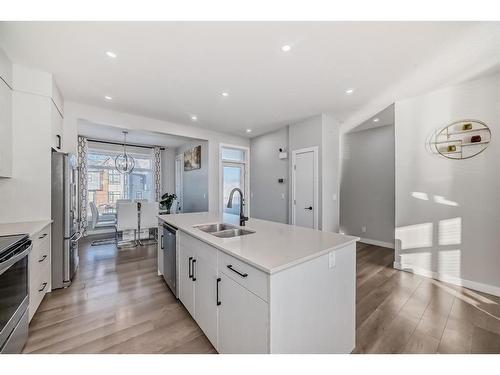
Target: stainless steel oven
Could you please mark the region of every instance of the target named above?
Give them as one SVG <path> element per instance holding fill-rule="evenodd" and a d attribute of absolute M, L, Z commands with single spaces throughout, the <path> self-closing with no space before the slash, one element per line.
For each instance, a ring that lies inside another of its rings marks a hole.
<path fill-rule="evenodd" d="M 11 236 L 0 236 L 0 353 L 20 353 L 25 345 L 28 334 L 28 254 L 32 247 L 31 241 L 27 235 L 15 235 Z"/>

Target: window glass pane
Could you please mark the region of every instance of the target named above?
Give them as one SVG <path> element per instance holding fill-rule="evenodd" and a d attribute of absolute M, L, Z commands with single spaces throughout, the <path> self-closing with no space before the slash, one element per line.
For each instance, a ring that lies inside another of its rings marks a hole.
<path fill-rule="evenodd" d="M 227 205 L 229 198 L 230 193 L 235 187 L 239 188 L 244 192 L 244 183 L 243 178 L 244 174 L 243 170 L 243 166 L 237 165 L 223 165 L 223 201 L 224 205 L 223 208 L 225 213 L 227 213 L 239 215 L 240 209 L 240 197 L 239 193 L 235 192 L 233 196 L 232 204 L 232 208 L 228 208 Z"/>
<path fill-rule="evenodd" d="M 237 161 L 244 162 L 245 160 L 245 151 L 241 149 L 226 148 L 222 148 L 222 159 L 224 160 Z"/>
<path fill-rule="evenodd" d="M 154 201 L 154 192 L 153 155 L 129 153 L 135 159 L 135 166 L 133 170 L 130 174 L 122 174 L 115 169 L 115 159 L 118 154 L 116 151 L 110 151 L 99 149 L 89 149 L 88 158 L 88 193 L 89 202 L 94 202 L 100 213 L 108 213 L 114 211 L 117 199 L 146 199 L 150 201 Z M 88 213 L 92 212 L 89 208 Z"/>

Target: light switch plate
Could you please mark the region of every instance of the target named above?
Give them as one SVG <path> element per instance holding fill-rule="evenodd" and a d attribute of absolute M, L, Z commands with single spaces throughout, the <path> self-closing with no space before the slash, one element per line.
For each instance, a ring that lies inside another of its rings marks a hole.
<path fill-rule="evenodd" d="M 335 260 L 336 262 L 335 256 L 335 252 L 333 251 L 329 253 L 329 268 L 333 268 L 335 265 Z"/>

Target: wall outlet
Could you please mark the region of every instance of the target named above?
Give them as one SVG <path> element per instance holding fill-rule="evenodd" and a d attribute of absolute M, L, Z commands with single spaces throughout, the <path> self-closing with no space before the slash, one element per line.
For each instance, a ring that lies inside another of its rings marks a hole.
<path fill-rule="evenodd" d="M 336 262 L 335 256 L 335 252 L 333 251 L 329 253 L 329 268 L 333 268 L 335 265 L 335 260 Z"/>
<path fill-rule="evenodd" d="M 367 229 L 366 225 L 365 225 L 361 227 L 361 231 L 364 233 L 366 233 Z"/>

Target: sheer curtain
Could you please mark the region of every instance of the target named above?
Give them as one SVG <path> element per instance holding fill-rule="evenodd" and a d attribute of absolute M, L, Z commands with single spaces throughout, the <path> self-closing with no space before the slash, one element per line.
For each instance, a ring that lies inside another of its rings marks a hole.
<path fill-rule="evenodd" d="M 161 149 L 159 146 L 155 146 L 153 150 L 153 162 L 154 160 L 153 167 L 154 171 L 155 201 L 159 202 L 161 198 Z"/>
<path fill-rule="evenodd" d="M 88 195 L 88 168 L 87 164 L 88 146 L 88 141 L 86 137 L 78 136 L 78 168 L 79 172 L 78 176 L 79 182 L 78 180 L 79 213 L 79 217 L 80 229 L 84 235 L 88 227 L 87 217 Z"/>

